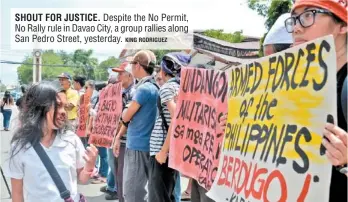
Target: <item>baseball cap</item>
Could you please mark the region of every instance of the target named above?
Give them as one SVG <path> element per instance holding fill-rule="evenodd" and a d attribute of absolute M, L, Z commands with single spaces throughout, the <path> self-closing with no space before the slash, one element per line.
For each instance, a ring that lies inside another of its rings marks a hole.
<path fill-rule="evenodd" d="M 67 73 L 63 73 L 58 76 L 56 77 L 59 78 L 66 78 L 70 80 L 71 80 L 71 76 Z"/>
<path fill-rule="evenodd" d="M 290 32 L 289 34 L 286 29 L 284 21 L 288 18 L 291 17 L 290 13 L 284 13 L 286 14 L 282 14 L 276 21 L 268 33 L 264 40 L 263 46 L 264 45 L 283 44 L 292 44 L 293 42 L 292 36 Z"/>
<path fill-rule="evenodd" d="M 321 8 L 326 9 L 331 12 L 342 20 L 347 23 L 348 14 L 347 16 L 348 9 L 347 4 L 348 4 L 347 0 L 296 0 L 294 5 L 292 9 L 292 12 L 296 9 L 300 7 L 307 6 L 312 6 Z"/>
<path fill-rule="evenodd" d="M 125 72 L 132 73 L 131 68 L 131 67 L 128 62 L 124 62 L 118 67 L 112 68 L 112 71 L 115 72 Z"/>
<path fill-rule="evenodd" d="M 141 50 L 136 53 L 134 57 L 131 57 L 127 58 L 128 62 L 131 64 L 139 63 L 142 66 L 146 68 L 155 68 L 156 60 L 155 56 L 153 52 L 148 50 Z"/>

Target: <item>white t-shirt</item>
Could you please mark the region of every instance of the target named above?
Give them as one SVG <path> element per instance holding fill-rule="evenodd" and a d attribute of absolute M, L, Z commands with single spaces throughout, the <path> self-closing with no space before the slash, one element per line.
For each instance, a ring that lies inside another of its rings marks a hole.
<path fill-rule="evenodd" d="M 11 159 L 7 159 L 5 162 L 5 175 L 10 178 L 23 179 L 23 193 L 25 202 L 62 202 L 59 192 L 54 182 L 35 151 L 32 146 L 27 150 L 23 149 Z M 81 141 L 75 133 L 69 131 L 64 134 L 58 134 L 50 148 L 43 147 L 57 170 L 67 189 L 71 192 L 71 196 L 74 201 L 79 201 L 80 196 L 77 191 L 77 182 L 78 178 L 77 173 L 77 169 L 83 168 L 85 164 L 85 160 L 83 158 L 85 151 L 84 147 Z M 12 144 L 11 149 L 14 148 Z"/>

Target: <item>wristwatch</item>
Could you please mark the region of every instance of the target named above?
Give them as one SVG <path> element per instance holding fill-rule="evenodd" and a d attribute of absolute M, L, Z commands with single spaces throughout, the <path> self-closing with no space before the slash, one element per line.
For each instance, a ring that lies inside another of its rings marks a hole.
<path fill-rule="evenodd" d="M 348 169 L 347 164 L 344 165 L 336 166 L 336 170 L 343 174 L 347 174 L 348 173 Z"/>

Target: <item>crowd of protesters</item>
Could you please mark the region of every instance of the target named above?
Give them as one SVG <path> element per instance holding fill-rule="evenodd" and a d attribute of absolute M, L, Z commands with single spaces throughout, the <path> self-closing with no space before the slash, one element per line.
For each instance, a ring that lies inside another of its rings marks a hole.
<path fill-rule="evenodd" d="M 153 52 L 143 49 L 117 67 L 111 70 L 118 74 L 111 74 L 107 83 L 97 83 L 82 76 L 72 77 L 65 72 L 58 76 L 61 88 L 57 88 L 46 82 L 34 84 L 28 88 L 20 102 L 20 122 L 11 142 L 11 150 L 6 174 L 12 179 L 13 202 L 32 201 L 61 201 L 63 197 L 77 201 L 85 201 L 84 197 L 77 191 L 77 181 L 106 184 L 99 190 L 106 193 L 105 199 L 129 202 L 179 202 L 182 198 L 197 202 L 214 201 L 205 195 L 207 191 L 191 178 L 185 191 L 181 195 L 180 173 L 168 166 L 168 156 L 170 144 L 170 135 L 180 83 L 180 73 L 182 68 L 190 66 L 191 56 L 182 52 L 167 53 L 158 63 Z M 347 200 L 347 133 L 346 106 L 342 105 L 341 98 L 347 74 L 347 1 L 337 0 L 296 0 L 291 12 L 280 16 L 266 37 L 263 45 L 265 56 L 270 55 L 329 34 L 335 37 L 337 67 L 329 67 L 337 69 L 337 112 L 338 116 L 337 125 L 326 123 L 322 145 L 326 148 L 326 155 L 333 167 L 330 191 L 330 202 Z M 122 115 L 111 148 L 97 147 L 88 144 L 88 138 L 93 130 L 99 107 L 99 91 L 108 86 L 119 82 L 122 86 Z M 64 195 L 61 190 L 56 188 L 57 182 L 53 180 L 49 168 L 37 162 L 43 161 L 37 154 L 37 145 L 41 146 L 52 162 L 69 193 Z M 86 137 L 79 138 L 75 133 L 78 126 L 79 108 L 85 94 L 91 95 L 88 110 Z M 5 96 L 1 103 L 1 111 L 4 117 L 4 127 L 7 131 L 11 113 L 11 108 L 14 104 L 10 96 Z M 206 65 L 196 65 L 195 68 L 211 68 Z M 226 115 L 220 125 L 225 128 Z"/>

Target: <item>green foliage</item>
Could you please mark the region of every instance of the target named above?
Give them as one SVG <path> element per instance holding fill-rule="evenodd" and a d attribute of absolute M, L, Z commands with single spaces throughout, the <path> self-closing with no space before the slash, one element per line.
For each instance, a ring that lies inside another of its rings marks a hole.
<path fill-rule="evenodd" d="M 114 66 L 120 63 L 115 57 L 111 57 L 98 65 L 98 60 L 92 57 L 93 50 L 77 50 L 72 53 L 68 53 L 64 51 L 55 52 L 52 50 L 47 50 L 42 52 L 42 64 L 45 64 L 42 67 L 42 80 L 53 80 L 57 78 L 55 77 L 63 72 L 67 72 L 73 76 L 76 75 L 83 75 L 87 77 L 87 79 L 95 79 L 95 75 L 99 76 L 99 80 L 106 80 L 108 75 L 107 71 L 107 67 Z M 17 70 L 18 77 L 21 84 L 30 84 L 33 79 L 33 56 L 28 56 L 21 62 L 25 64 L 23 64 L 18 67 Z M 60 67 L 54 66 L 48 66 L 51 65 L 64 65 Z"/>
<path fill-rule="evenodd" d="M 254 10 L 261 16 L 266 17 L 266 20 L 265 25 L 267 30 L 269 30 L 273 25 L 279 17 L 281 15 L 290 12 L 293 2 L 292 0 L 249 0 L 248 3 L 248 7 L 253 10 Z"/>
<path fill-rule="evenodd" d="M 264 0 L 263 1 L 257 0 L 249 0 L 248 3 L 248 7 L 253 10 L 257 11 L 258 14 L 264 17 L 268 16 L 267 15 L 267 12 L 269 8 L 267 4 L 269 2 Z"/>
<path fill-rule="evenodd" d="M 267 15 L 267 19 L 265 24 L 268 31 L 269 31 L 276 21 L 282 14 L 287 13 L 291 11 L 292 4 L 292 0 L 273 0 L 268 10 Z"/>
<path fill-rule="evenodd" d="M 97 68 L 96 68 L 94 72 L 95 74 L 95 79 L 101 81 L 107 80 L 108 78 L 108 71 L 107 73 L 108 68 L 113 67 L 120 65 L 120 60 L 113 56 L 111 57 L 110 57 L 106 60 L 100 63 Z"/>
<path fill-rule="evenodd" d="M 244 39 L 243 34 L 242 36 L 243 31 L 237 31 L 233 33 L 224 33 L 222 29 L 218 30 L 210 29 L 211 30 L 206 30 L 203 34 L 203 35 L 217 39 L 233 43 L 239 43 L 243 41 Z"/>
<path fill-rule="evenodd" d="M 248 3 L 249 8 L 253 10 L 257 11 L 258 14 L 266 18 L 265 26 L 267 30 L 267 32 L 269 31 L 276 21 L 282 14 L 290 12 L 293 2 L 292 0 L 266 0 L 268 1 L 262 0 L 264 1 L 256 0 L 249 0 Z M 263 53 L 263 41 L 267 33 L 266 33 L 260 42 L 260 46 L 259 55 L 261 58 L 264 54 Z"/>
<path fill-rule="evenodd" d="M 22 62 L 26 64 L 24 64 L 20 65 L 17 69 L 19 80 L 21 84 L 28 84 L 32 82 L 33 78 L 33 57 L 29 56 Z M 58 67 L 46 66 L 42 66 L 42 80 L 52 80 L 56 79 L 57 76 L 63 72 L 67 72 L 68 73 L 73 74 L 74 72 L 73 68 L 69 67 Z M 63 64 L 63 61 L 59 54 L 56 53 L 52 50 L 47 50 L 42 53 L 42 64 L 49 65 L 55 65 L 59 64 L 59 65 Z"/>

